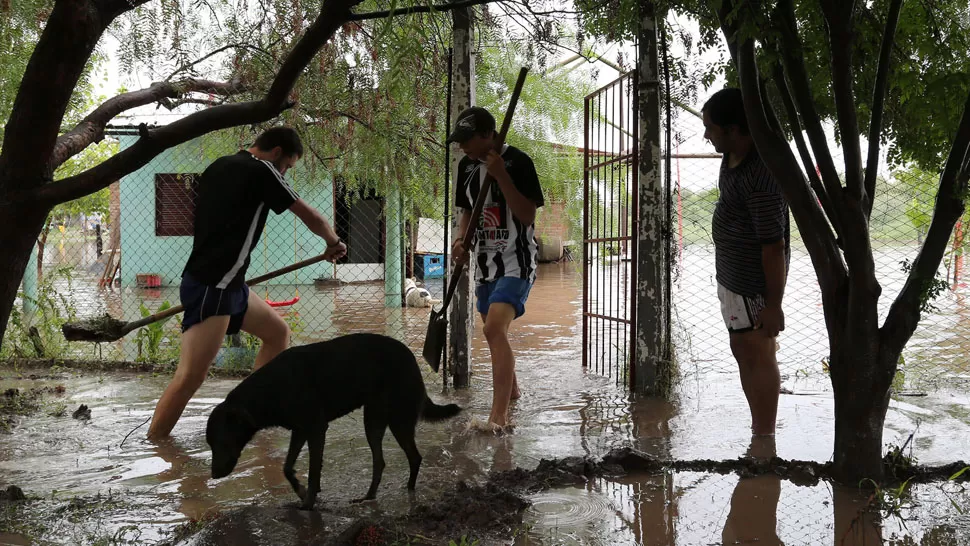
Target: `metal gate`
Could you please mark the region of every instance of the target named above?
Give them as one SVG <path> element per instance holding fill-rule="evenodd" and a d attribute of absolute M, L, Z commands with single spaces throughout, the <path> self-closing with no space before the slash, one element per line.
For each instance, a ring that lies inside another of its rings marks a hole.
<path fill-rule="evenodd" d="M 584 108 L 584 132 L 583 335 L 583 367 L 599 374 L 615 378 L 618 384 L 632 385 L 636 345 L 635 331 L 637 246 L 635 237 L 638 214 L 638 141 L 637 77 L 635 69 L 586 97 Z"/>

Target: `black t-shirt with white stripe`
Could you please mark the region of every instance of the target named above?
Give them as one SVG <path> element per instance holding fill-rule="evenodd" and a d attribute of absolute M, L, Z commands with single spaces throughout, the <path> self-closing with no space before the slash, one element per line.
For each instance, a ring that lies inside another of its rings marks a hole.
<path fill-rule="evenodd" d="M 525 225 L 516 218 L 495 181 L 488 192 L 476 232 L 477 278 L 479 283 L 490 282 L 502 277 L 514 277 L 535 282 L 538 251 L 534 223 Z M 526 153 L 514 147 L 505 145 L 502 156 L 505 160 L 505 166 L 515 187 L 538 207 L 543 206 L 544 202 L 541 188 L 533 161 Z M 484 181 L 487 170 L 484 163 L 473 160 L 466 156 L 459 162 L 456 184 L 456 206 L 470 211 Z"/>
<path fill-rule="evenodd" d="M 788 205 L 783 196 L 781 188 L 756 151 L 752 149 L 746 158 L 734 168 L 727 167 L 727 155 L 722 164 L 719 180 L 719 198 L 715 207 L 712 224 L 715 247 L 715 268 L 717 281 L 732 292 L 749 297 L 764 295 L 766 287 L 762 256 L 762 245 L 785 240 L 786 270 L 790 259 L 790 226 Z"/>
<path fill-rule="evenodd" d="M 195 211 L 193 248 L 184 271 L 202 283 L 222 289 L 242 286 L 250 260 L 250 255 L 260 238 L 270 209 L 278 215 L 289 209 L 298 196 L 271 162 L 258 159 L 246 150 L 233 155 L 221 157 L 212 163 L 201 175 Z"/>

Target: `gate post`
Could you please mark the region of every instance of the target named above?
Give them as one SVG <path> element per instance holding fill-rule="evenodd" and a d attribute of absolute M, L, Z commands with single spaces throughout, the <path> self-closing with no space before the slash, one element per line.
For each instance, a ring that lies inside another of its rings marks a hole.
<path fill-rule="evenodd" d="M 665 357 L 669 354 L 666 345 L 668 338 L 667 310 L 670 304 L 667 286 L 668 265 L 665 259 L 664 237 L 669 235 L 665 220 L 665 196 L 661 159 L 661 130 L 660 79 L 656 7 L 652 1 L 640 1 L 639 45 L 637 67 L 637 112 L 639 119 L 639 138 L 637 163 L 639 183 L 636 229 L 637 242 L 635 331 L 636 347 L 630 375 L 631 390 L 639 394 L 660 395 L 661 373 L 666 367 Z"/>
<path fill-rule="evenodd" d="M 450 368 L 454 376 L 453 383 L 455 388 L 468 387 L 470 383 L 470 349 L 473 323 L 472 302 L 470 298 L 472 273 L 476 263 L 475 259 L 469 259 L 467 268 L 462 269 L 459 282 L 452 301 L 449 316 L 449 355 L 450 367 L 446 365 L 444 373 Z M 472 105 L 474 101 L 474 73 L 472 53 L 472 42 L 471 13 L 468 8 L 453 9 L 453 57 L 452 70 L 453 92 L 451 108 L 452 112 L 451 119 L 455 120 L 460 112 Z M 452 181 L 457 181 L 460 176 L 457 169 L 458 163 L 463 155 L 456 144 L 452 144 L 451 162 Z M 459 228 L 459 214 L 454 205 L 455 189 L 448 198 L 452 200 L 452 240 L 462 237 Z M 447 264 L 450 268 L 450 276 L 455 274 L 454 268 Z"/>

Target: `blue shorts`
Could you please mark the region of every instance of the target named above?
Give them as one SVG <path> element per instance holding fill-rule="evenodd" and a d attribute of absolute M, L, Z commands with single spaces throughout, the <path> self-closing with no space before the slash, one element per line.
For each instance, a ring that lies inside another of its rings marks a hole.
<path fill-rule="evenodd" d="M 248 307 L 249 287 L 244 284 L 238 288 L 221 289 L 201 283 L 186 272 L 182 278 L 180 286 L 180 300 L 185 309 L 182 324 L 182 332 L 210 317 L 224 315 L 231 316 L 226 335 L 232 335 L 239 332 Z"/>
<path fill-rule="evenodd" d="M 532 282 L 516 277 L 501 277 L 494 281 L 478 284 L 475 290 L 477 301 L 477 308 L 480 314 L 487 314 L 489 307 L 492 303 L 504 303 L 512 305 L 515 310 L 515 318 L 522 316 L 525 311 L 525 305 L 532 286 Z"/>

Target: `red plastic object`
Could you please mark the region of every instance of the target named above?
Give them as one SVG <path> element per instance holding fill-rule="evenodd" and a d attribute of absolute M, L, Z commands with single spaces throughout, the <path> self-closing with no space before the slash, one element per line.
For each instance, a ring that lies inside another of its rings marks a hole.
<path fill-rule="evenodd" d="M 296 303 L 301 299 L 298 295 L 290 300 L 280 301 L 273 301 L 266 299 L 267 304 L 273 307 L 284 307 L 292 305 Z"/>

